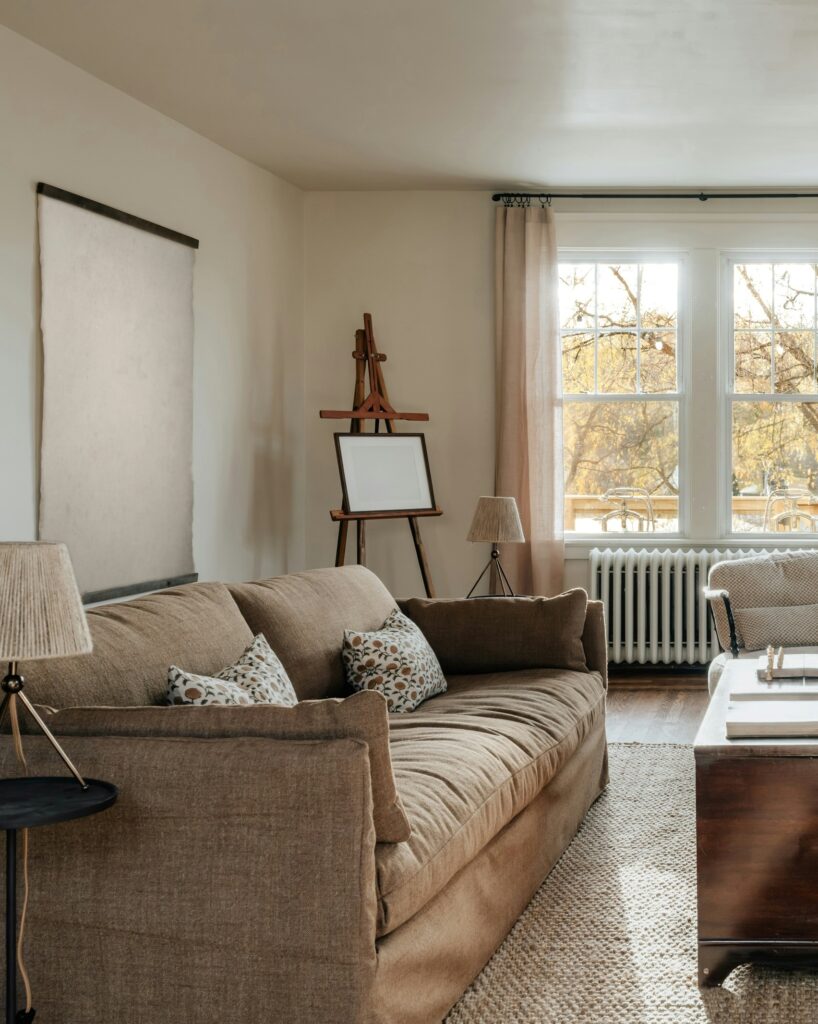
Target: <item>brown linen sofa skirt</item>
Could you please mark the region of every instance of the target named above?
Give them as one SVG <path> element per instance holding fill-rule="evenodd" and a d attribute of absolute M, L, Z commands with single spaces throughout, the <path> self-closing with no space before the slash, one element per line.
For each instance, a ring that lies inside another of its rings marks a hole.
<path fill-rule="evenodd" d="M 553 781 L 476 856 L 421 912 L 378 942 L 378 959 L 371 1013 L 365 1024 L 430 1024 L 440 1022 L 499 946 L 576 833 L 591 805 L 605 788 L 608 779 L 604 716 Z"/>

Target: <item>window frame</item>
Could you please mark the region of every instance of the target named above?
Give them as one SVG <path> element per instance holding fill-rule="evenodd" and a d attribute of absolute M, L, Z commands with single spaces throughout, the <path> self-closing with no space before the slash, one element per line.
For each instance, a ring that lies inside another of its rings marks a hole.
<path fill-rule="evenodd" d="M 734 402 L 803 403 L 818 402 L 818 392 L 733 392 L 735 357 L 734 300 L 734 269 L 737 264 L 818 263 L 818 249 L 757 248 L 753 249 L 728 249 L 721 251 L 720 257 L 718 366 L 719 382 L 716 399 L 722 407 L 719 411 L 720 429 L 717 490 L 718 494 L 718 533 L 722 540 L 747 546 L 761 542 L 766 546 L 816 546 L 816 535 L 804 532 L 783 535 L 773 531 L 740 532 L 733 529 L 732 490 L 732 434 L 733 406 Z"/>
<path fill-rule="evenodd" d="M 677 542 L 690 536 L 690 483 L 688 432 L 692 349 L 690 332 L 691 308 L 689 251 L 677 248 L 638 248 L 558 247 L 557 257 L 558 265 L 565 263 L 675 263 L 678 269 L 677 321 L 676 327 L 677 369 L 676 391 L 660 393 L 564 393 L 562 389 L 562 328 L 560 319 L 559 334 L 560 356 L 560 403 L 562 408 L 566 402 L 676 401 L 678 407 L 679 483 L 678 530 L 671 532 L 639 533 L 564 531 L 566 544 L 598 546 L 608 540 L 613 544 L 620 540 L 631 546 L 657 547 L 666 541 Z"/>

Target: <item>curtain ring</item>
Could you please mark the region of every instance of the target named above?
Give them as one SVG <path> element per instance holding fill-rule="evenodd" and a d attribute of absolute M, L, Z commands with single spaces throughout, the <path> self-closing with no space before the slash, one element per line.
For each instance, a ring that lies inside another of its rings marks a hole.
<path fill-rule="evenodd" d="M 541 208 L 551 207 L 552 202 L 552 198 L 550 194 L 544 197 L 542 196 L 539 197 L 538 196 Z"/>

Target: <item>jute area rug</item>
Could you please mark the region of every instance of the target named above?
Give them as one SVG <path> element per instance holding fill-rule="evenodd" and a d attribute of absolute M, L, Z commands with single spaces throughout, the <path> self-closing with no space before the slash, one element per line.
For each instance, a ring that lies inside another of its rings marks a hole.
<path fill-rule="evenodd" d="M 609 789 L 595 804 L 575 839 L 496 954 L 447 1018 L 448 1024 L 771 1024 L 816 1024 L 818 1020 L 818 973 L 781 971 L 748 966 L 735 969 L 721 989 L 698 990 L 696 976 L 695 808 L 693 755 L 690 746 L 614 744 L 610 746 L 611 779 Z"/>

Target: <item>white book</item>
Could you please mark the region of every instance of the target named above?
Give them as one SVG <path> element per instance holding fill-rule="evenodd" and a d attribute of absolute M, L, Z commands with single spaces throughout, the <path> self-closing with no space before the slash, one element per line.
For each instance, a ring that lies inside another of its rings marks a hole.
<path fill-rule="evenodd" d="M 726 720 L 726 735 L 728 739 L 747 738 L 785 738 L 818 737 L 818 700 L 795 700 L 765 701 L 742 701 L 728 705 Z"/>
<path fill-rule="evenodd" d="M 818 700 L 818 679 L 790 678 L 792 679 L 780 678 L 768 682 L 763 679 L 742 681 L 733 685 L 729 692 L 729 701 L 772 700 Z"/>
<path fill-rule="evenodd" d="M 782 666 L 778 667 L 776 659 L 774 659 L 772 674 L 773 679 L 790 678 L 818 678 L 818 653 L 785 653 Z M 758 679 L 766 679 L 769 663 L 766 655 L 761 655 L 756 662 Z"/>

